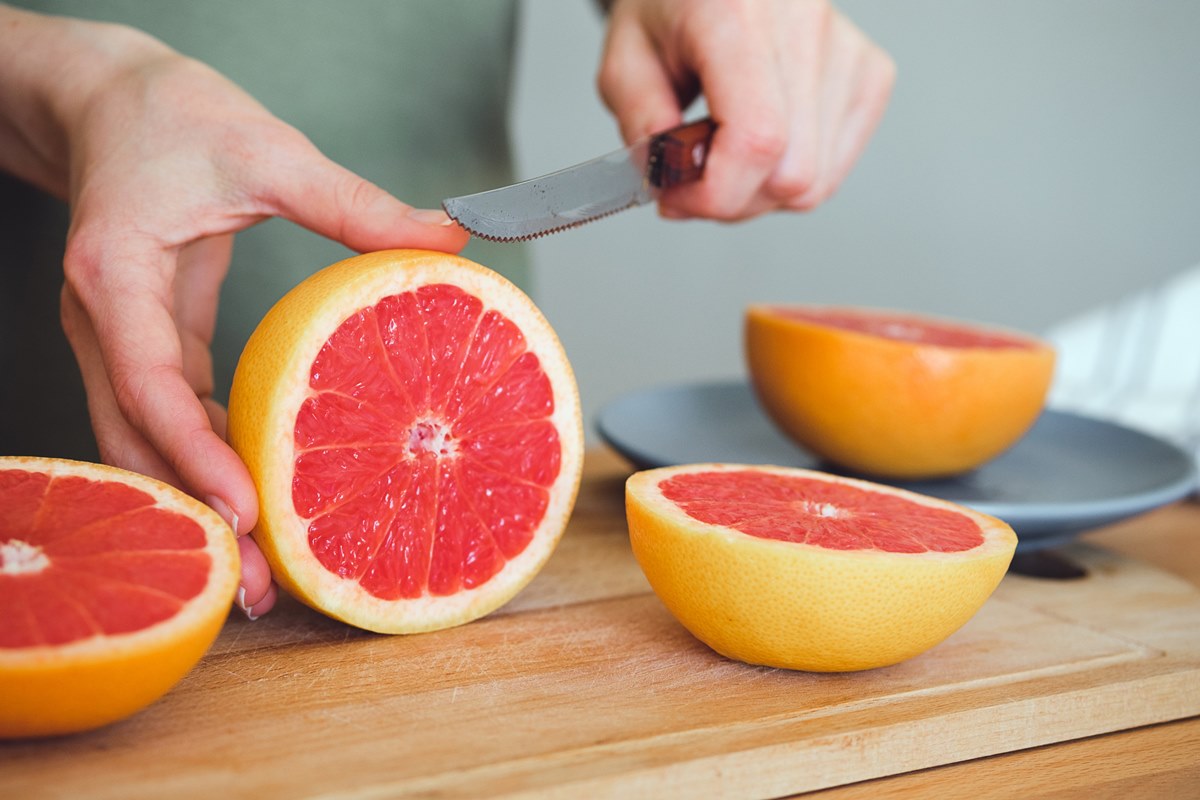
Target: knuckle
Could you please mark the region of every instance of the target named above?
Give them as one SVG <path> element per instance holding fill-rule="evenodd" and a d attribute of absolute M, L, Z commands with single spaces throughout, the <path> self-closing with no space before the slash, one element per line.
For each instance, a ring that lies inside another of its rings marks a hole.
<path fill-rule="evenodd" d="M 109 376 L 114 398 L 121 413 L 135 428 L 140 428 L 144 417 L 143 408 L 147 391 L 156 373 L 170 369 L 164 365 L 155 366 L 144 369 L 136 369 L 125 365 L 115 364 L 110 367 Z"/>
<path fill-rule="evenodd" d="M 785 153 L 788 141 L 786 129 L 782 121 L 774 119 L 761 119 L 751 121 L 742 127 L 739 134 L 737 146 L 746 158 L 755 163 L 768 163 L 778 160 Z"/>
<path fill-rule="evenodd" d="M 812 211 L 818 207 L 831 195 L 832 189 L 818 182 L 809 187 L 806 191 L 793 197 L 787 204 L 788 209 L 801 212 Z"/>
<path fill-rule="evenodd" d="M 815 194 L 811 193 L 795 199 L 787 205 L 788 209 L 795 211 L 804 212 L 815 210 L 820 205 L 820 201 Z"/>
<path fill-rule="evenodd" d="M 247 203 L 255 212 L 272 213 L 280 206 L 282 199 L 278 176 L 289 174 L 299 164 L 306 164 L 319 155 L 316 146 L 300 131 L 273 118 L 244 121 L 237 125 L 230 125 L 223 131 L 219 146 L 211 153 L 215 172 L 221 178 L 223 186 L 236 201 Z M 265 148 L 263 142 L 270 142 Z"/>
<path fill-rule="evenodd" d="M 64 252 L 63 265 L 65 283 L 80 295 L 79 290 L 96 283 L 100 276 L 103 259 L 100 241 L 86 232 L 80 232 L 69 237 Z"/>
<path fill-rule="evenodd" d="M 115 403 L 123 416 L 137 427 L 137 422 L 140 416 L 140 402 L 145 384 L 145 375 L 137 373 L 127 368 L 115 364 L 110 370 L 109 377 Z"/>
<path fill-rule="evenodd" d="M 607 107 L 612 108 L 614 99 L 620 86 L 619 67 L 612 59 L 604 59 L 597 71 L 595 79 L 595 87 L 601 99 Z"/>
<path fill-rule="evenodd" d="M 380 190 L 368 181 L 352 174 L 348 174 L 341 180 L 337 181 L 334 190 L 333 199 L 338 215 L 339 221 L 337 234 L 340 241 L 349 241 L 354 238 L 366 213 L 373 203 L 378 202 Z"/>
<path fill-rule="evenodd" d="M 769 197 L 778 202 L 788 204 L 812 191 L 818 179 L 819 171 L 815 156 L 810 155 L 800 158 L 796 158 L 776 172 L 767 183 L 765 190 Z"/>
<path fill-rule="evenodd" d="M 731 223 L 742 221 L 752 216 L 748 211 L 744 202 L 738 201 L 718 195 L 710 195 L 701 200 L 698 211 L 699 215 L 718 222 Z"/>
<path fill-rule="evenodd" d="M 877 47 L 873 47 L 877 57 L 875 60 L 879 64 L 880 72 L 885 82 L 889 84 L 894 84 L 897 72 L 897 65 L 895 59 L 887 52 Z"/>
<path fill-rule="evenodd" d="M 875 67 L 873 72 L 876 89 L 880 98 L 886 100 L 890 95 L 895 85 L 897 74 L 897 66 L 895 60 L 888 54 L 882 51 L 877 51 L 876 56 L 873 60 Z"/>
<path fill-rule="evenodd" d="M 190 331 L 180 330 L 180 337 L 183 359 L 184 379 L 200 399 L 211 397 L 215 388 L 213 373 L 213 358 L 207 342 L 201 337 Z"/>
<path fill-rule="evenodd" d="M 833 4 L 827 0 L 796 0 L 787 6 L 787 15 L 786 19 L 789 30 L 801 33 L 809 44 L 825 40 L 838 22 L 838 14 Z"/>
<path fill-rule="evenodd" d="M 348 216 L 353 217 L 363 212 L 375 201 L 378 191 L 374 185 L 361 177 L 348 178 L 342 185 L 340 191 L 340 201 Z"/>
<path fill-rule="evenodd" d="M 167 265 L 152 256 L 165 247 L 162 240 L 143 232 L 122 228 L 107 220 L 95 223 L 85 223 L 68 237 L 63 257 L 64 290 L 84 314 L 92 319 L 112 315 L 131 294 L 149 292 L 161 294 L 161 287 L 170 283 L 171 277 L 167 272 Z"/>
<path fill-rule="evenodd" d="M 815 25 L 817 29 L 826 30 L 834 23 L 837 13 L 832 3 L 827 0 L 807 0 L 806 9 L 810 16 L 809 22 Z"/>
<path fill-rule="evenodd" d="M 716 222 L 729 223 L 740 221 L 743 217 L 739 208 L 717 206 L 710 208 L 712 209 L 703 215 Z"/>
<path fill-rule="evenodd" d="M 85 322 L 79 318 L 81 310 L 72 289 L 64 282 L 60 295 L 60 324 L 69 343 L 76 349 L 81 345 L 86 329 Z"/>

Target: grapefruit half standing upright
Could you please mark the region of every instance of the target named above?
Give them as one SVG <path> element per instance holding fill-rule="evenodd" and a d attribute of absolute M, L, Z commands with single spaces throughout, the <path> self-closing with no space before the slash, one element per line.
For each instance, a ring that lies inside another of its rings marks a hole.
<path fill-rule="evenodd" d="M 337 619 L 376 632 L 411 633 L 449 627 L 483 616 L 509 600 L 541 569 L 558 542 L 573 506 L 582 470 L 583 436 L 577 387 L 568 360 L 551 326 L 525 294 L 498 274 L 466 259 L 438 252 L 399 249 L 362 255 L 334 264 L 301 283 L 270 310 L 250 338 L 237 367 L 230 395 L 228 437 L 256 480 L 261 512 L 254 535 L 281 586 L 301 601 Z"/>
<path fill-rule="evenodd" d="M 1042 410 L 1053 374 L 1055 355 L 1050 345 L 1034 337 L 982 326 L 878 309 L 758 305 L 748 308 L 745 320 L 745 350 L 753 387 L 769 417 L 796 442 L 827 461 L 868 475 L 902 479 L 936 478 L 962 473 L 989 461 L 1014 444 L 1029 430 Z"/>
<path fill-rule="evenodd" d="M 632 474 L 626 485 L 627 518 L 633 551 L 653 589 L 670 612 L 699 639 L 723 655 L 749 663 L 809 671 L 854 671 L 891 665 L 920 654 L 946 639 L 977 612 L 1003 578 L 1016 547 L 1016 534 L 1000 520 L 942 500 L 875 483 L 796 468 L 699 463 Z"/>
<path fill-rule="evenodd" d="M 70 733 L 99 727 L 130 715 L 164 695 L 200 660 L 218 634 L 228 614 L 241 571 L 234 534 L 214 511 L 178 490 L 144 476 L 101 465 L 44 458 L 0 457 L 0 737 L 25 737 Z"/>

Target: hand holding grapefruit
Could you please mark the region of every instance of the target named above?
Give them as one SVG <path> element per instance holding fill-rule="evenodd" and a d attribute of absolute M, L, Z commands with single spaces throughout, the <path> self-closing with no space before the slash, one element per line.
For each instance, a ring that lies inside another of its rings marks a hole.
<path fill-rule="evenodd" d="M 975 468 L 1005 451 L 1025 434 L 1042 411 L 1053 374 L 1055 355 L 1048 343 L 1025 335 L 920 316 L 866 309 L 755 305 L 746 310 L 745 350 L 752 383 L 766 413 L 787 435 L 819 457 L 854 471 L 887 478 L 914 479 L 949 476 Z"/>
<path fill-rule="evenodd" d="M 583 437 L 578 394 L 571 367 L 552 328 L 527 296 L 499 275 L 465 259 L 438 251 L 396 250 L 362 255 L 334 264 L 301 283 L 272 308 L 251 336 L 236 369 L 229 403 L 228 440 L 248 466 L 258 488 L 260 510 L 255 537 L 280 584 L 301 601 L 337 619 L 377 632 L 411 633 L 453 626 L 483 616 L 509 600 L 540 570 L 560 538 L 575 499 L 582 468 Z"/>
<path fill-rule="evenodd" d="M 0 738 L 65 734 L 99 727 L 132 714 L 162 696 L 196 664 L 221 630 L 238 584 L 239 563 L 234 534 L 214 511 L 170 486 L 137 474 L 101 465 L 41 458 L 0 457 Z"/>
<path fill-rule="evenodd" d="M 975 614 L 1003 578 L 1015 550 L 1016 534 L 1001 520 L 940 500 L 875 483 L 794 468 L 700 463 L 634 473 L 626 483 L 627 516 L 632 549 L 652 588 L 670 612 L 697 638 L 724 656 L 754 664 L 809 671 L 852 671 L 887 666 L 918 655 L 947 638 Z"/>

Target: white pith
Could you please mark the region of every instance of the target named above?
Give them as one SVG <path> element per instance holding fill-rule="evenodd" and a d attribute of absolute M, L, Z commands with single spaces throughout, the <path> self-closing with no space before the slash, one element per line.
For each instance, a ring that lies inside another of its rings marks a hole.
<path fill-rule="evenodd" d="M 458 452 L 457 443 L 451 436 L 450 425 L 443 420 L 432 417 L 424 417 L 415 421 L 409 431 L 408 451 L 413 454 L 432 453 L 441 458 L 456 457 Z"/>
<path fill-rule="evenodd" d="M 803 501 L 800 505 L 802 511 L 807 514 L 814 516 L 826 518 L 847 518 L 853 516 L 852 512 L 846 510 L 830 503 L 815 503 L 811 501 Z"/>
<path fill-rule="evenodd" d="M 0 575 L 26 575 L 39 573 L 45 570 L 50 563 L 43 550 L 39 547 L 18 539 L 12 539 L 0 544 Z"/>

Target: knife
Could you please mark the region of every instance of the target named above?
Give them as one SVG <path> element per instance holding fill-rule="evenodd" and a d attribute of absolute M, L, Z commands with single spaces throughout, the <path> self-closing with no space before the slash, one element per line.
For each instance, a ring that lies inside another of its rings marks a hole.
<path fill-rule="evenodd" d="M 642 139 L 623 149 L 577 165 L 509 186 L 444 200 L 442 205 L 448 215 L 475 236 L 499 242 L 523 241 L 580 225 L 625 209 L 654 201 L 665 189 L 701 178 L 716 123 L 708 117 Z"/>

